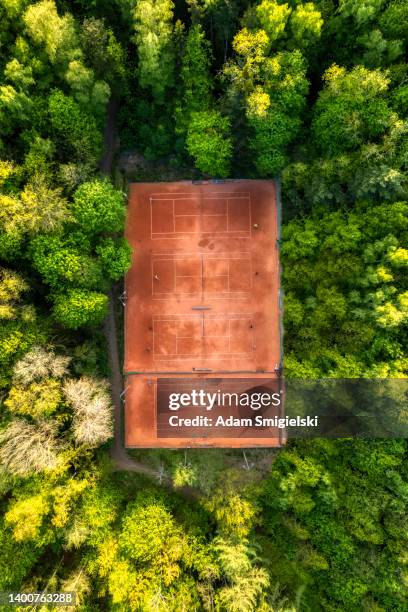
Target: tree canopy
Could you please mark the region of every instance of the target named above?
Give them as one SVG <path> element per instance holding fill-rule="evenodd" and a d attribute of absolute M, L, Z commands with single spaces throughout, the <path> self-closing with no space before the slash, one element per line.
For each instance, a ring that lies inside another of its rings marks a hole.
<path fill-rule="evenodd" d="M 405 612 L 407 608 L 407 439 L 326 439 L 290 440 L 282 450 L 133 450 L 130 455 L 145 466 L 145 474 L 117 469 L 108 453 L 114 430 L 105 319 L 111 298 L 122 352 L 120 297 L 132 254 L 124 235 L 127 182 L 246 178 L 279 179 L 283 213 L 280 249 L 284 303 L 284 373 L 287 379 L 356 378 L 394 381 L 408 377 L 408 311 L 408 3 L 404 0 L 112 0 L 0 0 L 0 591 L 76 591 L 77 610 L 264 612 Z M 113 160 L 110 177 L 101 172 Z"/>

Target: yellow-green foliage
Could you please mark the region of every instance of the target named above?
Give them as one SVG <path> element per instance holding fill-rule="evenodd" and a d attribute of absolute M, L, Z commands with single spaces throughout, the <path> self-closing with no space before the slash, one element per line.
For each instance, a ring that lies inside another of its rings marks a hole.
<path fill-rule="evenodd" d="M 18 542 L 28 540 L 35 540 L 39 538 L 40 530 L 44 520 L 50 509 L 48 501 L 43 495 L 39 494 L 12 503 L 5 515 L 5 524 L 12 529 L 14 539 Z"/>
<path fill-rule="evenodd" d="M 39 418 L 49 416 L 55 412 L 60 404 L 62 399 L 61 385 L 59 381 L 49 378 L 41 381 L 32 383 L 27 387 L 12 387 L 6 400 L 5 405 L 10 412 L 20 415 L 30 416 L 33 418 Z"/>
<path fill-rule="evenodd" d="M 408 2 L 404 0 L 234 0 L 128 0 L 122 2 L 34 0 L 0 0 L 0 261 L 0 351 L 0 591 L 76 591 L 78 610 L 197 612 L 405 612 L 407 608 L 407 441 L 397 438 L 332 440 L 290 440 L 284 449 L 223 450 L 211 449 L 132 451 L 148 468 L 121 469 L 106 450 L 113 431 L 108 349 L 103 332 L 113 333 L 106 318 L 109 293 L 120 326 L 118 295 L 132 255 L 123 235 L 126 218 L 126 182 L 219 178 L 280 178 L 283 224 L 279 245 L 284 299 L 284 370 L 286 378 L 379 378 L 382 398 L 395 389 L 403 408 L 394 418 L 400 433 L 408 420 L 402 378 L 407 376 L 408 264 Z M 353 403 L 348 390 L 337 395 L 336 402 Z M 112 447 L 124 463 L 119 437 Z M 386 409 L 375 415 L 388 428 Z"/>

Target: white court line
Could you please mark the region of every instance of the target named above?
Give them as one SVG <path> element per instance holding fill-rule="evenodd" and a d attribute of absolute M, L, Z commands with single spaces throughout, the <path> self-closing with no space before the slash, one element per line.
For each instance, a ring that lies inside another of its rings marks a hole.
<path fill-rule="evenodd" d="M 227 204 L 226 219 L 227 223 L 227 233 L 229 230 L 229 199 L 226 200 Z"/>
<path fill-rule="evenodd" d="M 191 320 L 200 319 L 202 314 L 179 314 L 167 313 L 162 315 L 158 314 L 153 315 L 153 321 L 177 321 L 181 319 L 182 321 L 186 319 Z M 206 317 L 212 320 L 227 320 L 228 317 L 239 317 L 231 320 L 247 320 L 253 317 L 253 313 L 210 313 L 208 312 Z M 175 318 L 169 318 L 164 319 L 161 317 L 177 317 Z"/>
<path fill-rule="evenodd" d="M 228 335 L 219 336 L 215 335 L 204 336 L 202 330 L 202 338 L 223 338 L 224 340 L 228 337 L 228 352 L 224 354 L 248 354 L 254 351 L 253 346 L 252 347 L 252 351 L 241 352 L 235 353 L 231 353 L 231 318 L 228 318 Z M 162 322 L 169 322 L 176 323 L 183 322 L 183 320 L 177 319 L 157 319 L 153 316 L 153 355 L 163 355 L 159 353 L 156 346 L 157 343 L 156 338 L 155 323 Z M 179 336 L 177 332 L 177 326 L 176 324 L 173 335 L 170 331 L 170 336 L 173 336 L 176 342 L 176 350 L 177 352 L 178 339 L 184 338 L 187 339 L 193 339 L 198 337 L 196 336 Z M 204 314 L 201 318 L 199 315 L 187 315 L 187 320 L 193 321 L 199 323 L 201 319 L 202 323 L 204 320 Z M 240 317 L 239 319 L 232 319 L 236 321 L 248 321 L 253 319 L 244 318 Z M 212 321 L 217 320 L 225 320 L 225 318 L 218 317 L 216 318 L 208 318 Z M 250 340 L 252 337 L 252 343 L 253 345 L 253 332 L 250 332 Z M 167 353 L 167 356 L 178 353 Z M 194 356 L 194 353 L 190 354 Z"/>
<path fill-rule="evenodd" d="M 151 228 L 151 239 L 153 236 L 153 212 L 152 199 L 153 198 L 149 197 L 150 206 L 150 210 Z"/>
<path fill-rule="evenodd" d="M 213 352 L 206 358 L 211 358 L 211 356 L 224 355 L 239 355 L 237 354 L 248 355 L 254 352 L 253 343 L 253 335 L 251 332 L 249 340 L 252 340 L 252 348 L 248 351 L 231 351 L 231 337 L 230 324 L 229 327 L 229 334 L 221 336 L 212 335 L 208 336 L 202 335 L 201 337 L 202 349 L 205 339 L 221 338 L 228 341 L 228 351 Z M 158 355 L 157 359 L 167 359 L 172 356 L 178 357 L 184 355 L 188 355 L 192 357 L 196 357 L 196 353 L 178 353 L 178 343 L 179 339 L 198 339 L 197 336 L 178 336 L 176 332 L 174 336 L 176 347 L 176 353 L 168 353 L 164 355 L 156 350 L 156 339 L 154 329 L 153 330 L 153 356 Z"/>
<path fill-rule="evenodd" d="M 218 299 L 224 299 L 227 295 L 237 294 L 248 295 L 249 291 L 252 286 L 252 275 L 251 277 L 252 268 L 250 258 L 236 256 L 235 258 L 227 257 L 218 257 L 217 261 L 227 262 L 228 269 L 227 274 L 217 274 L 207 275 L 201 271 L 201 280 L 207 279 L 207 280 L 223 278 L 227 278 L 227 288 L 224 290 L 213 291 L 205 289 L 204 294 L 207 296 L 219 296 Z M 153 276 L 154 274 L 154 264 L 156 261 L 173 262 L 173 270 L 175 282 L 173 291 L 154 291 L 154 279 L 153 282 L 153 291 L 152 295 L 195 295 L 199 293 L 198 289 L 189 292 L 185 291 L 179 291 L 177 288 L 177 280 L 184 278 L 200 278 L 200 273 L 187 275 L 181 274 L 177 274 L 176 263 L 189 261 L 198 262 L 205 260 L 205 256 L 185 256 L 176 254 L 179 256 L 171 258 L 164 256 L 160 258 L 153 258 L 152 261 Z M 249 285 L 248 289 L 231 290 L 231 280 L 230 261 L 243 261 L 247 263 L 249 260 L 250 266 Z"/>
<path fill-rule="evenodd" d="M 164 253 L 159 252 L 155 253 L 152 253 L 152 259 L 162 259 L 163 257 L 170 258 L 165 260 L 171 261 L 173 257 L 176 259 L 180 259 L 182 260 L 196 257 L 197 259 L 201 256 L 208 259 L 219 259 L 222 255 L 222 258 L 226 260 L 233 259 L 243 259 L 245 255 L 249 260 L 251 255 L 250 251 L 234 252 L 229 253 L 222 251 L 223 252 L 210 253 L 212 252 L 207 253 L 187 252 L 180 253 L 176 252 Z"/>
<path fill-rule="evenodd" d="M 197 232 L 192 232 L 188 233 L 184 232 L 177 236 L 170 235 L 160 236 L 152 236 L 150 240 L 174 240 L 178 241 L 189 238 L 190 236 L 199 233 Z M 252 238 L 247 231 L 247 235 L 241 236 L 235 236 L 234 238 L 238 240 L 248 240 Z M 217 233 L 217 232 L 201 232 L 202 235 L 211 235 Z M 225 231 L 223 235 L 228 235 Z M 222 234 L 222 232 L 218 232 L 218 233 Z M 228 233 L 231 234 L 231 232 Z"/>
<path fill-rule="evenodd" d="M 182 360 L 192 360 L 196 359 L 202 361 L 207 361 L 212 360 L 216 358 L 227 358 L 231 356 L 231 355 L 236 356 L 240 355 L 245 357 L 246 355 L 249 360 L 253 354 L 253 350 L 249 352 L 213 353 L 210 356 L 204 353 L 199 355 L 192 353 L 191 354 L 187 353 L 175 354 L 175 353 L 164 355 L 166 356 L 161 357 L 154 353 L 154 359 L 157 361 L 168 362 Z"/>
<path fill-rule="evenodd" d="M 228 292 L 230 292 L 230 262 L 228 262 L 228 285 L 227 283 Z"/>
<path fill-rule="evenodd" d="M 154 297 L 154 262 L 153 258 L 150 259 L 151 270 L 151 274 L 152 292 L 152 297 Z"/>
<path fill-rule="evenodd" d="M 206 297 L 211 296 L 211 300 L 219 299 L 220 300 L 234 299 L 242 293 L 242 299 L 248 299 L 244 296 L 249 296 L 249 292 L 237 291 L 231 291 L 228 293 L 216 292 L 212 292 L 207 290 L 205 293 Z M 202 291 L 198 290 L 194 292 L 180 291 L 176 291 L 176 293 L 163 291 L 158 293 L 153 294 L 154 299 L 160 299 L 164 301 L 169 301 L 169 297 L 155 297 L 158 296 L 171 296 L 175 295 L 180 296 L 191 296 L 189 295 L 199 296 Z"/>
<path fill-rule="evenodd" d="M 250 236 L 251 239 L 252 237 L 252 206 L 251 197 L 250 194 L 248 199 L 249 201 L 249 226 L 250 232 L 249 230 Z"/>
<path fill-rule="evenodd" d="M 224 193 L 214 193 L 206 195 L 203 196 L 203 200 L 212 200 L 217 199 L 215 200 L 236 199 L 249 199 L 250 195 L 250 193 L 240 193 L 235 194 L 232 192 L 226 192 Z"/>
<path fill-rule="evenodd" d="M 229 256 L 229 253 L 198 253 L 195 252 L 191 253 L 174 253 L 174 258 L 172 253 L 154 254 L 152 256 L 152 260 L 167 261 L 186 261 L 195 259 L 199 261 L 201 258 L 201 256 L 208 259 L 212 259 L 223 260 L 228 261 L 232 259 L 240 259 L 245 260 L 250 259 L 249 254 L 245 252 L 241 253 L 231 254 L 235 256 Z M 247 258 L 242 257 L 242 255 L 248 255 Z"/>
<path fill-rule="evenodd" d="M 251 230 L 234 230 L 206 231 L 202 230 L 198 231 L 185 231 L 163 232 L 153 232 L 153 236 L 157 236 L 177 234 L 184 235 L 201 233 L 204 234 L 224 234 L 241 233 L 245 233 L 249 234 Z"/>
<path fill-rule="evenodd" d="M 201 295 L 200 291 L 193 292 L 189 293 L 184 293 L 179 290 L 176 294 L 172 293 L 158 293 L 153 296 L 153 300 L 156 302 L 167 302 L 171 301 L 171 296 L 175 295 L 186 300 L 194 301 L 198 299 Z M 222 301 L 226 302 L 230 300 L 238 300 L 248 302 L 248 297 L 249 293 L 241 294 L 232 292 L 222 296 L 215 296 L 212 294 L 207 292 L 205 295 L 213 302 L 218 301 Z"/>
<path fill-rule="evenodd" d="M 189 192 L 154 192 L 149 194 L 149 197 L 152 199 L 160 198 L 169 199 L 169 197 L 175 199 L 183 199 L 200 201 L 203 199 L 220 199 L 231 198 L 235 199 L 248 198 L 251 196 L 250 192 L 212 192 L 209 194 L 202 194 L 201 197 L 197 194 Z"/>
<path fill-rule="evenodd" d="M 251 201 L 250 194 L 241 195 L 231 194 L 223 194 L 220 198 L 217 193 L 203 198 L 203 201 L 216 200 L 226 200 L 227 209 L 226 213 L 204 213 L 206 212 L 191 214 L 186 213 L 176 215 L 175 210 L 176 194 L 157 194 L 160 195 L 165 195 L 168 197 L 158 198 L 154 195 L 149 195 L 151 214 L 151 238 L 154 239 L 154 237 L 159 236 L 171 235 L 171 232 L 153 232 L 153 207 L 154 201 L 167 202 L 165 201 L 172 202 L 173 210 L 173 234 L 187 235 L 199 233 L 196 231 L 190 231 L 176 232 L 176 217 L 195 217 L 199 220 L 203 217 L 226 217 L 226 221 L 227 229 L 222 231 L 206 232 L 200 229 L 202 234 L 210 233 L 219 234 L 224 233 L 228 234 L 233 233 L 248 233 L 251 237 Z M 249 223 L 249 229 L 245 230 L 229 230 L 229 199 L 242 199 L 248 201 Z M 193 198 L 187 198 L 188 200 L 200 202 L 201 201 Z M 173 195 L 173 198 L 169 198 L 168 195 Z M 198 225 L 201 226 L 200 222 Z"/>
<path fill-rule="evenodd" d="M 203 338 L 222 338 L 224 339 L 228 338 L 228 335 L 204 335 Z M 182 339 L 193 339 L 197 337 L 195 336 L 183 336 L 179 335 L 181 336 L 177 336 L 177 338 Z"/>

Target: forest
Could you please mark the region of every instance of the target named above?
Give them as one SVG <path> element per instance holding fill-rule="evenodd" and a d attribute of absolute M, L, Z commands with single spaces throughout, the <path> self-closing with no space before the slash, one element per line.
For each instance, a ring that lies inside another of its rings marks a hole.
<path fill-rule="evenodd" d="M 267 612 L 406 612 L 408 608 L 408 470 L 406 439 L 328 439 L 290 440 L 281 450 L 132 451 L 134 459 L 148 465 L 159 477 L 116 469 L 109 452 L 113 434 L 113 417 L 104 322 L 112 296 L 120 295 L 132 253 L 123 236 L 128 182 L 210 178 L 279 178 L 283 208 L 281 255 L 285 300 L 284 371 L 287 378 L 405 378 L 408 374 L 408 8 L 407 0 L 121 0 L 0 0 L 0 591 L 76 591 L 75 610 Z M 114 107 L 118 139 L 111 172 L 102 171 L 105 126 Z M 120 304 L 116 299 L 120 335 Z"/>

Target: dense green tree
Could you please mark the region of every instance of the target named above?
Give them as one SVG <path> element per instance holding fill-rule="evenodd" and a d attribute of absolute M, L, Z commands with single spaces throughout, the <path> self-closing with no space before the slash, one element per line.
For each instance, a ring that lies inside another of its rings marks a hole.
<path fill-rule="evenodd" d="M 215 111 L 205 111 L 192 113 L 190 123 L 188 128 L 187 143 L 188 152 L 194 158 L 196 167 L 202 172 L 213 176 L 224 177 L 228 176 L 230 169 L 230 161 L 232 153 L 232 145 L 230 133 L 230 123 L 228 118 L 222 116 L 219 112 Z"/>
<path fill-rule="evenodd" d="M 58 91 L 54 91 L 49 97 L 48 103 L 51 126 L 56 143 L 60 154 L 73 155 L 76 161 L 88 163 L 94 167 L 101 151 L 101 136 L 94 118 L 88 113 L 80 108 L 78 104 L 71 98 Z"/>
<path fill-rule="evenodd" d="M 318 158 L 295 163 L 286 167 L 282 174 L 284 192 L 287 204 L 291 204 L 297 210 L 309 210 L 311 206 L 337 207 L 347 205 L 351 207 L 356 200 L 370 200 L 377 203 L 384 201 L 406 200 L 407 194 L 407 179 L 405 169 L 405 154 L 407 127 L 403 121 L 396 121 L 392 126 L 390 132 L 385 134 L 378 144 L 366 144 L 356 151 L 347 155 L 343 153 L 332 157 Z"/>
<path fill-rule="evenodd" d="M 69 207 L 67 202 L 62 196 L 60 188 L 53 189 L 48 186 L 46 180 L 43 176 L 36 174 L 31 181 L 25 187 L 21 193 L 22 215 L 22 220 L 15 219 L 14 223 L 23 227 L 27 233 L 47 233 L 55 231 L 61 228 L 63 223 L 70 218 Z"/>
<path fill-rule="evenodd" d="M 103 294 L 98 292 L 81 289 L 72 289 L 64 293 L 55 295 L 54 299 L 53 314 L 57 322 L 69 329 L 76 329 L 83 326 L 96 326 L 101 324 L 107 313 L 107 297 Z"/>
<path fill-rule="evenodd" d="M 305 65 L 300 52 L 280 52 L 273 59 L 270 65 L 272 70 L 262 89 L 256 89 L 247 97 L 247 117 L 251 132 L 249 140 L 250 147 L 254 154 L 254 163 L 256 170 L 260 176 L 273 176 L 279 173 L 286 164 L 287 156 L 287 148 L 299 131 L 301 123 L 300 116 L 305 104 L 305 96 L 309 87 L 305 76 Z"/>
<path fill-rule="evenodd" d="M 324 22 L 322 18 L 321 13 L 313 2 L 298 3 L 296 8 L 292 13 L 290 20 L 290 25 L 292 44 L 294 47 L 302 50 L 307 50 L 310 45 L 314 45 L 319 39 L 321 34 L 322 28 Z"/>
<path fill-rule="evenodd" d="M 65 74 L 65 79 L 70 85 L 73 97 L 82 107 L 92 111 L 93 115 L 97 117 L 103 117 L 105 109 L 111 93 L 109 85 L 103 81 L 95 81 L 94 74 L 92 70 L 88 68 L 79 60 L 73 60 L 68 64 L 68 68 Z"/>
<path fill-rule="evenodd" d="M 28 7 L 24 15 L 24 22 L 30 37 L 34 43 L 40 47 L 44 47 L 46 53 L 51 63 L 63 66 L 70 61 L 77 59 L 80 53 L 75 23 L 72 15 L 68 13 L 61 17 L 57 13 L 56 6 L 54 0 L 41 0 L 41 1 Z"/>
<path fill-rule="evenodd" d="M 279 3 L 274 0 L 262 0 L 262 2 L 256 6 L 256 13 L 260 26 L 266 33 L 271 44 L 275 42 L 284 34 L 286 25 L 287 22 L 291 13 L 291 9 L 287 4 Z"/>
<path fill-rule="evenodd" d="M 270 478 L 266 481 L 261 500 L 265 510 L 265 527 L 271 538 L 271 555 L 280 559 L 279 567 L 272 568 L 272 573 L 279 581 L 285 575 L 295 589 L 302 589 L 301 605 L 317 610 L 345 610 L 371 608 L 403 610 L 406 603 L 403 551 L 406 544 L 404 498 L 407 486 L 405 467 L 401 472 L 406 452 L 406 442 L 402 440 L 352 440 L 339 441 L 318 440 L 293 444 L 279 455 Z"/>
<path fill-rule="evenodd" d="M 32 101 L 24 92 L 16 90 L 12 85 L 6 84 L 0 85 L 0 124 L 2 137 L 11 134 L 16 126 L 28 125 L 32 108 Z M 3 154 L 5 146 L 2 140 L 0 140 L 1 153 Z"/>
<path fill-rule="evenodd" d="M 77 286 L 93 289 L 97 288 L 103 284 L 102 268 L 98 260 L 83 252 L 78 245 L 71 245 L 73 243 L 60 235 L 54 235 L 48 237 L 40 236 L 31 242 L 30 252 L 32 261 L 34 267 L 41 275 L 46 283 L 50 285 L 53 290 L 61 289 L 61 285 L 70 287 Z"/>
<path fill-rule="evenodd" d="M 30 134 L 30 137 L 28 141 L 28 150 L 24 157 L 23 167 L 27 177 L 34 177 L 34 182 L 43 182 L 46 176 L 49 182 L 54 172 L 53 161 L 52 161 L 55 154 L 55 147 L 52 141 L 47 138 L 43 138 L 37 134 Z"/>
<path fill-rule="evenodd" d="M 389 81 L 386 76 L 379 71 L 370 71 L 361 67 L 356 67 L 349 73 L 343 68 L 334 65 L 324 74 L 325 88 L 321 91 L 314 110 L 313 131 L 316 142 L 321 150 L 332 155 L 337 153 L 355 149 L 366 141 L 375 141 L 389 129 L 395 120 L 395 116 L 388 103 L 386 97 Z"/>
<path fill-rule="evenodd" d="M 104 20 L 95 18 L 91 16 L 83 20 L 80 31 L 80 40 L 83 51 L 88 63 L 96 75 L 97 79 L 106 81 L 111 85 L 117 86 L 117 80 L 122 81 L 126 74 L 125 57 L 125 52 L 122 46 L 116 37 L 112 29 L 106 26 Z"/>
<path fill-rule="evenodd" d="M 407 366 L 403 348 L 406 331 L 404 324 L 406 314 L 406 281 L 399 265 L 391 264 L 394 255 L 405 242 L 407 229 L 406 202 L 374 206 L 360 205 L 356 210 L 347 214 L 340 212 L 320 212 L 304 220 L 293 220 L 283 228 L 282 256 L 284 268 L 283 276 L 287 302 L 285 314 L 287 372 L 294 376 L 304 377 L 302 373 L 310 371 L 312 376 L 403 376 Z"/>
<path fill-rule="evenodd" d="M 178 124 L 178 130 L 182 133 L 186 131 L 191 113 L 206 110 L 211 106 L 211 94 L 212 84 L 209 70 L 210 66 L 210 46 L 200 25 L 194 25 L 190 29 L 186 37 L 181 66 L 181 75 L 183 92 L 182 97 L 179 103 L 176 107 L 176 120 Z"/>
<path fill-rule="evenodd" d="M 379 23 L 380 27 L 386 36 L 390 39 L 403 40 L 406 50 L 408 42 L 407 28 L 408 22 L 408 9 L 406 3 L 402 0 L 395 0 L 392 2 L 387 3 L 384 11 L 379 18 Z"/>
<path fill-rule="evenodd" d="M 123 231 L 125 216 L 125 210 L 123 200 L 123 196 L 120 191 L 116 190 L 108 180 L 96 180 L 81 185 L 75 193 L 72 207 L 72 211 L 75 219 L 83 231 L 90 234 L 107 233 L 111 234 Z"/>
<path fill-rule="evenodd" d="M 269 177 L 276 176 L 286 164 L 287 158 L 284 152 L 287 146 L 293 139 L 299 128 L 299 121 L 293 119 L 277 110 L 271 109 L 262 116 L 252 116 L 250 119 L 250 125 L 253 131 L 253 135 L 250 141 L 250 147 L 256 156 L 254 164 L 257 172 L 260 176 Z"/>
<path fill-rule="evenodd" d="M 172 18 L 174 6 L 172 0 L 142 0 L 137 3 L 134 12 L 135 42 L 137 46 L 139 62 L 139 81 L 142 88 L 150 88 L 155 98 L 162 99 L 165 89 L 174 83 L 174 55 Z"/>
<path fill-rule="evenodd" d="M 248 127 L 247 139 L 257 173 L 261 176 L 274 176 L 282 170 L 287 159 L 287 148 L 298 132 L 301 124 L 300 116 L 305 106 L 308 87 L 305 62 L 300 51 L 283 51 L 270 56 L 270 38 L 264 29 L 250 30 L 244 27 L 234 38 L 233 47 L 238 56 L 237 61 L 228 63 L 224 70 L 224 78 L 228 84 L 226 102 L 234 115 L 239 113 L 238 109 L 245 108 Z M 284 14 L 279 10 L 285 6 L 265 0 L 259 7 L 273 22 L 273 15 L 277 18 Z M 275 4 L 279 11 L 275 14 Z M 288 16 L 291 10 L 287 6 Z"/>
<path fill-rule="evenodd" d="M 0 533 L 1 544 L 0 549 L 0 580 L 1 588 L 7 589 L 14 588 L 19 588 L 28 572 L 32 569 L 40 556 L 41 552 L 32 542 L 18 542 L 11 538 L 4 524 L 3 518 Z M 11 558 L 13 562 L 10 562 Z"/>
<path fill-rule="evenodd" d="M 96 248 L 96 253 L 99 257 L 104 270 L 110 279 L 114 281 L 119 281 L 130 267 L 132 251 L 130 246 L 124 238 L 115 239 L 111 238 L 107 238 L 102 240 L 101 240 Z"/>
<path fill-rule="evenodd" d="M 130 265 L 131 251 L 125 239 L 113 237 L 123 229 L 125 213 L 122 194 L 106 180 L 95 179 L 94 181 L 84 183 L 75 191 L 73 201 L 70 205 L 70 214 L 69 221 L 63 231 L 49 235 L 41 234 L 31 240 L 28 252 L 34 269 L 39 272 L 42 278 L 50 287 L 55 319 L 61 324 L 73 329 L 89 324 L 96 325 L 101 322 L 106 312 L 106 297 L 97 291 L 106 291 L 109 285 L 108 279 L 115 280 L 121 278 Z"/>
<path fill-rule="evenodd" d="M 203 573 L 210 569 L 205 563 L 211 559 L 200 546 L 193 536 L 188 538 L 176 521 L 165 501 L 159 496 L 146 494 L 138 494 L 135 500 L 126 506 L 117 539 L 109 535 L 107 540 L 99 543 L 96 564 L 100 576 L 107 584 L 112 604 L 124 608 L 143 607 L 147 609 L 159 601 L 170 610 L 186 609 L 199 605 L 199 597 L 196 585 L 185 574 L 185 567 L 192 567 Z"/>

